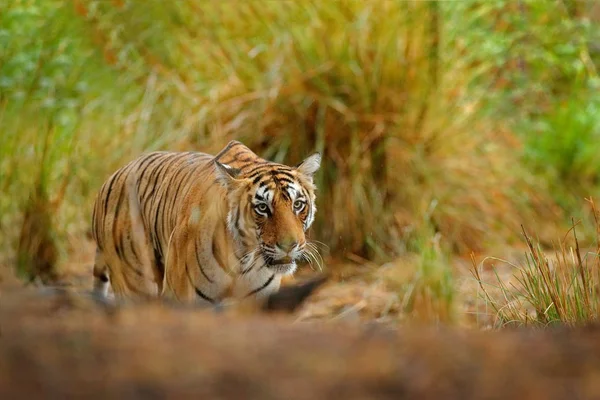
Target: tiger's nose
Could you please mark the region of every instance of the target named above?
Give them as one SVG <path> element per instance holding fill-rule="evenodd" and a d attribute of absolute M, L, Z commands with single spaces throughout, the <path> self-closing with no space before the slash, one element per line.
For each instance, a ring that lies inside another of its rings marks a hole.
<path fill-rule="evenodd" d="M 287 252 L 291 251 L 293 249 L 298 245 L 298 241 L 292 238 L 285 238 L 277 242 L 277 245 L 282 251 Z"/>

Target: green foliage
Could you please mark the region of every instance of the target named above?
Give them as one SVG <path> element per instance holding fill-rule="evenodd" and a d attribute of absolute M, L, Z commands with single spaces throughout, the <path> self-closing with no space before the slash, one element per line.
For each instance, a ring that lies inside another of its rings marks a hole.
<path fill-rule="evenodd" d="M 78 139 L 82 111 L 86 103 L 86 92 L 90 78 L 83 73 L 91 55 L 80 32 L 81 25 L 74 17 L 74 12 L 59 2 L 44 1 L 12 2 L 0 15 L 0 40 L 4 41 L 0 55 L 0 123 L 3 143 L 0 147 L 0 185 L 5 196 L 0 204 L 1 227 L 4 232 L 11 233 L 10 226 L 16 226 L 15 216 L 26 209 L 34 208 L 35 219 L 46 222 L 37 224 L 25 221 L 21 230 L 21 236 L 32 243 L 40 241 L 46 243 L 43 247 L 52 248 L 52 215 L 62 201 L 72 171 L 70 159 Z M 43 232 L 31 231 L 32 226 L 42 227 Z M 0 248 L 6 253 L 7 243 L 3 240 Z"/>
<path fill-rule="evenodd" d="M 574 98 L 559 104 L 544 119 L 540 120 L 527 138 L 525 152 L 526 159 L 537 168 L 539 175 L 545 175 L 549 179 L 556 179 L 562 185 L 579 194 L 588 195 L 587 191 L 594 189 L 600 180 L 600 121 L 598 117 L 600 110 L 600 97 L 581 100 Z"/>

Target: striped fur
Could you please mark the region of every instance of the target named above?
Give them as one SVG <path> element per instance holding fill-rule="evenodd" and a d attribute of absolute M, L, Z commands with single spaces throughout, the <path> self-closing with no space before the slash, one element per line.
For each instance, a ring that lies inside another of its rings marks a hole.
<path fill-rule="evenodd" d="M 155 152 L 144 155 L 115 172 L 100 189 L 93 211 L 92 228 L 97 247 L 94 271 L 96 291 L 106 294 L 110 284 L 116 296 L 125 298 L 162 296 L 184 302 L 218 302 L 226 297 L 264 297 L 278 291 L 282 276 L 294 273 L 297 259 L 305 257 L 306 247 L 305 231 L 311 226 L 315 215 L 315 189 L 312 177 L 320 166 L 320 155 L 316 153 L 294 168 L 262 159 L 241 143 L 232 140 L 217 156 L 193 152 Z"/>

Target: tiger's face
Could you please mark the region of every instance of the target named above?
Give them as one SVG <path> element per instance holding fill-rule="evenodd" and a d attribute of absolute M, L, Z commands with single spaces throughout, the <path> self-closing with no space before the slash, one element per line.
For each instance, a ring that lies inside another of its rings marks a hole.
<path fill-rule="evenodd" d="M 302 255 L 306 246 L 305 232 L 311 225 L 316 211 L 314 193 L 307 184 L 303 184 L 302 179 L 291 171 L 280 171 L 272 176 L 268 176 L 255 188 L 251 203 L 253 218 L 256 229 L 256 236 L 263 256 L 266 262 L 271 268 L 283 273 L 293 272 L 296 267 L 295 263 Z"/>
<path fill-rule="evenodd" d="M 260 255 L 264 266 L 269 268 L 274 272 L 282 274 L 292 274 L 295 270 L 297 261 L 306 256 L 307 244 L 305 233 L 313 223 L 316 211 L 315 200 L 315 187 L 313 183 L 313 176 L 320 166 L 321 155 L 317 153 L 309 157 L 296 167 L 267 162 L 258 164 L 258 166 L 239 169 L 224 164 L 216 163 L 222 177 L 227 183 L 230 209 L 228 213 L 228 227 L 242 249 L 244 256 L 251 265 Z M 254 268 L 262 266 L 249 265 Z"/>

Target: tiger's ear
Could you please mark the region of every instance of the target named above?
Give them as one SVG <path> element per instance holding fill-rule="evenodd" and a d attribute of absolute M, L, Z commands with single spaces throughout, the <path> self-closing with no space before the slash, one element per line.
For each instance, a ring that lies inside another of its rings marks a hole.
<path fill-rule="evenodd" d="M 321 161 L 321 153 L 317 152 L 308 157 L 298 165 L 296 167 L 299 172 L 308 177 L 311 178 L 316 172 L 319 169 Z"/>
<path fill-rule="evenodd" d="M 227 188 L 233 183 L 238 181 L 237 177 L 239 176 L 240 170 L 225 164 L 215 161 L 216 167 L 216 171 L 215 169 L 217 179 L 223 186 Z"/>

